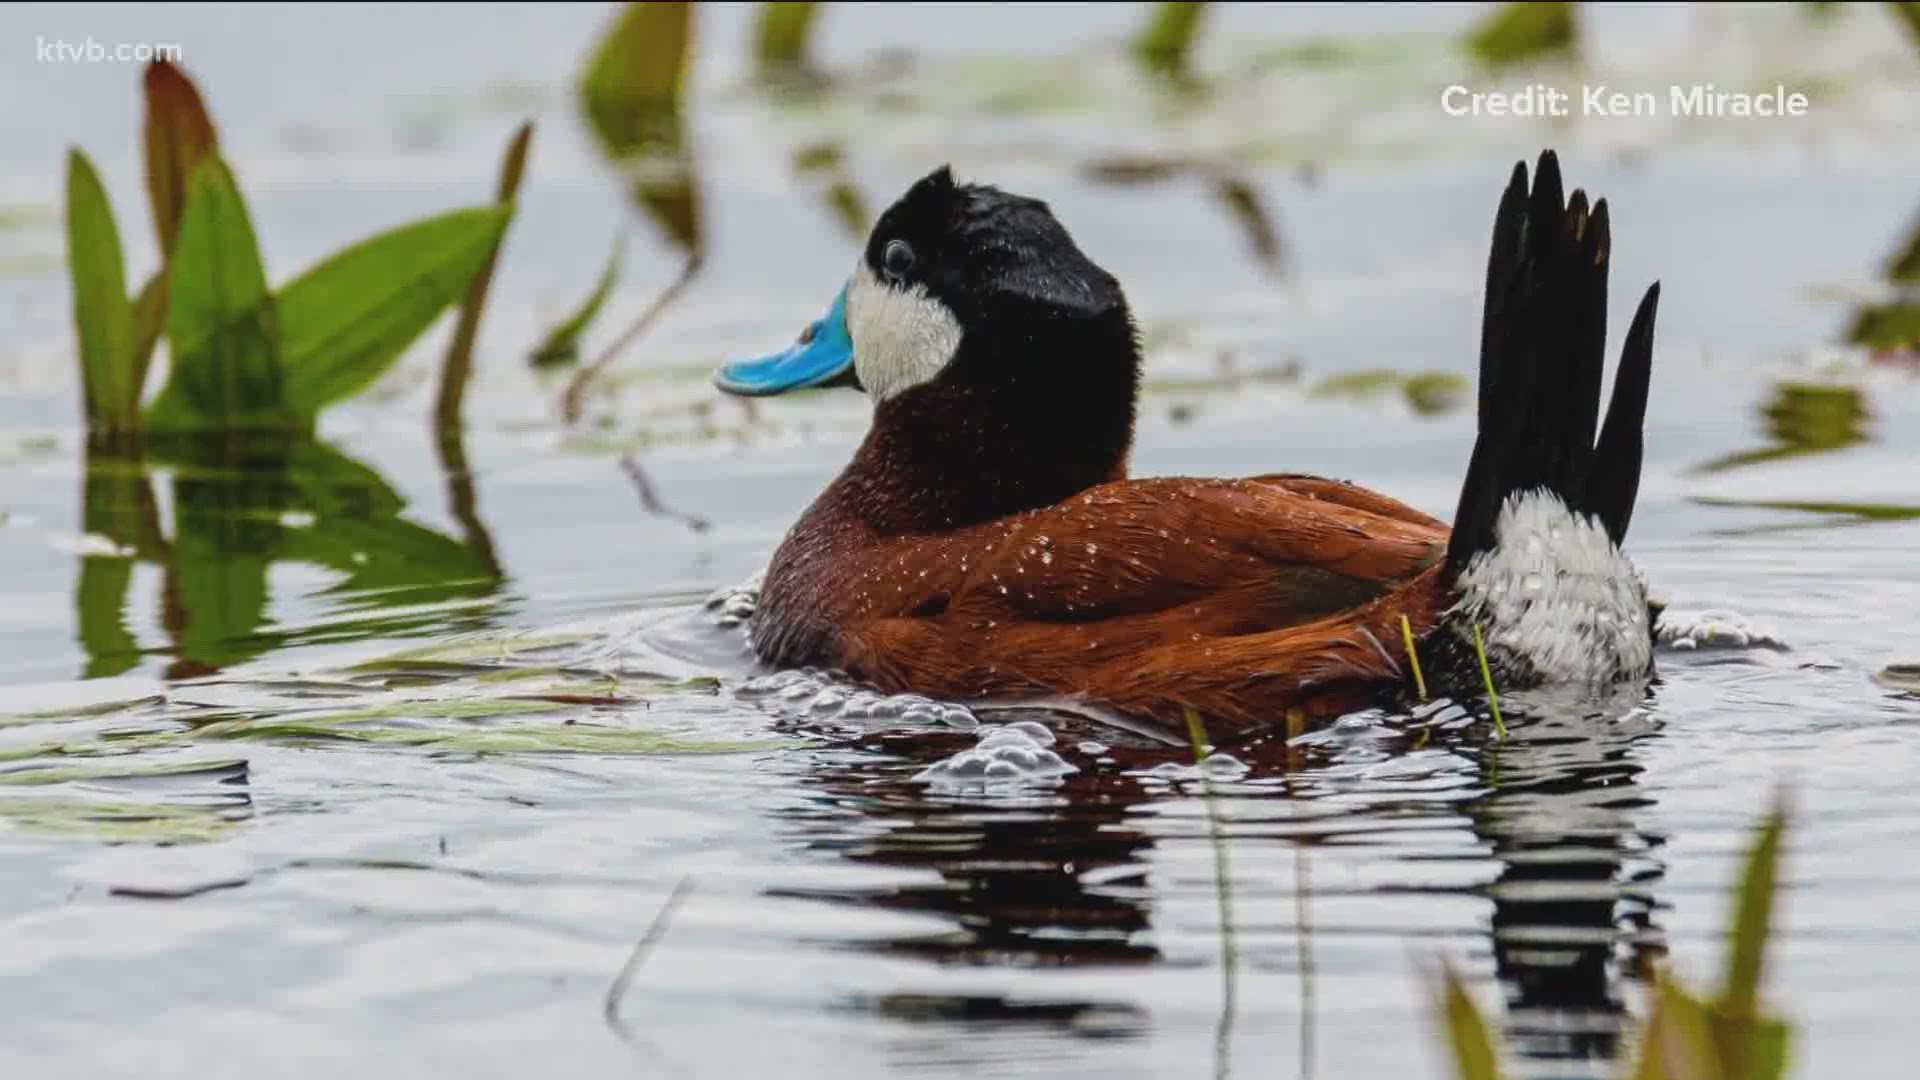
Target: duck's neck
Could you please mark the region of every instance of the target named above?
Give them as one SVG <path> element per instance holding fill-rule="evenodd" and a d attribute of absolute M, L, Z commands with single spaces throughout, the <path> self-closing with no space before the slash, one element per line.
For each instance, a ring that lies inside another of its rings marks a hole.
<path fill-rule="evenodd" d="M 1132 386 L 1106 400 L 1087 400 L 1084 386 L 1073 396 L 1034 392 L 1039 387 L 986 386 L 936 382 L 908 391 L 877 405 L 872 428 L 836 484 L 835 501 L 882 534 L 933 532 L 966 526 L 1057 503 L 1089 487 L 1127 477 L 1134 413 Z"/>

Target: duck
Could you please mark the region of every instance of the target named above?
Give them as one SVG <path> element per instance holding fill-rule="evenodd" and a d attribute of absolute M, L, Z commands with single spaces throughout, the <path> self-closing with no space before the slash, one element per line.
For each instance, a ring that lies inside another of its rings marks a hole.
<path fill-rule="evenodd" d="M 1475 430 L 1450 523 L 1355 482 L 1287 470 L 1235 478 L 1131 475 L 1143 362 L 1140 334 L 1122 284 L 1084 252 L 1045 200 L 958 178 L 946 164 L 918 179 L 877 219 L 829 310 L 783 350 L 723 365 L 713 379 L 726 394 L 766 398 L 804 389 L 850 386 L 869 397 L 872 420 L 850 458 L 787 531 L 766 566 L 746 633 L 756 660 L 770 668 L 826 670 L 878 692 L 959 701 L 1063 703 L 1134 724 L 1180 732 L 1197 716 L 1213 742 L 1313 724 L 1416 693 L 1466 698 L 1496 679 L 1502 691 L 1551 685 L 1612 692 L 1653 679 L 1656 605 L 1624 546 L 1639 489 L 1660 282 L 1645 289 L 1624 341 L 1604 419 L 1600 416 L 1612 240 L 1608 201 L 1565 192 L 1556 151 L 1515 163 L 1495 209 L 1481 314 Z"/>

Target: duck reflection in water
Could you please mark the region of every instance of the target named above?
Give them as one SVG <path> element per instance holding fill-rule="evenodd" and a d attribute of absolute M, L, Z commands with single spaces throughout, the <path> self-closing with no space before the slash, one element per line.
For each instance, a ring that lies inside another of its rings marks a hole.
<path fill-rule="evenodd" d="M 1473 832 L 1490 850 L 1499 870 L 1489 889 L 1493 905 L 1490 930 L 1495 971 L 1505 990 L 1507 1036 L 1517 1054 L 1536 1061 L 1592 1063 L 1592 1075 L 1606 1075 L 1621 1049 L 1628 985 L 1641 981 L 1665 952 L 1654 891 L 1664 872 L 1658 854 L 1666 839 L 1643 825 L 1655 802 L 1638 781 L 1643 740 L 1653 733 L 1636 700 L 1602 708 L 1536 699 L 1529 703 L 1532 717 L 1515 725 L 1512 740 L 1485 748 L 1479 762 L 1486 793 L 1466 810 Z"/>
<path fill-rule="evenodd" d="M 1466 826 L 1491 871 L 1439 890 L 1490 900 L 1491 916 L 1468 932 L 1484 935 L 1505 1000 L 1506 1032 L 1515 1054 L 1565 1075 L 1606 1075 L 1621 1049 L 1628 988 L 1662 950 L 1655 921 L 1659 838 L 1644 831 L 1640 820 L 1653 802 L 1638 785 L 1637 742 L 1652 733 L 1637 699 L 1602 710 L 1533 698 L 1502 699 L 1510 737 L 1497 741 L 1489 722 L 1455 705 L 1379 721 L 1369 736 L 1369 761 L 1424 752 L 1447 789 L 1478 789 L 1471 801 L 1414 793 L 1395 783 L 1359 792 L 1339 778 L 1353 769 L 1351 746 L 1321 734 L 1241 743 L 1232 749 L 1248 770 L 1221 829 L 1250 904 L 1274 904 L 1276 824 L 1304 820 L 1281 840 L 1307 861 L 1370 860 L 1368 892 L 1388 901 L 1435 893 L 1432 851 L 1349 843 L 1381 821 L 1401 839 L 1408 817 Z M 1169 898 L 1156 883 L 1169 850 L 1193 843 L 1190 821 L 1174 836 L 1155 806 L 1201 795 L 1199 784 L 1162 782 L 1159 775 L 1191 765 L 1191 750 L 1139 738 L 1081 718 L 1051 714 L 1057 749 L 1079 769 L 1054 785 L 991 796 L 940 789 L 917 779 L 922 769 L 975 745 L 972 732 L 898 729 L 872 732 L 808 764 L 808 779 L 828 804 L 782 814 L 782 825 L 804 851 L 867 866 L 936 874 L 939 880 L 847 888 L 774 890 L 788 898 L 935 915 L 951 929 L 868 939 L 861 950 L 943 966 L 1144 969 L 1183 962 L 1162 950 Z M 1311 922 L 1339 923 L 1351 873 L 1322 872 L 1323 896 L 1314 898 L 1310 872 L 1291 862 L 1296 925 L 1278 929 L 1267 915 L 1248 915 L 1240 933 L 1245 973 L 1266 985 L 1239 990 L 1240 1011 L 1259 1010 L 1263 1018 L 1221 1016 L 1223 1056 L 1248 1055 L 1254 1042 L 1298 1041 L 1301 1075 L 1314 1075 L 1315 1005 L 1335 996 L 1315 987 Z M 1111 996 L 1099 1001 L 898 993 L 858 1003 L 895 1019 L 1048 1026 L 1078 1035 L 1145 1036 L 1151 1003 L 1117 973 Z M 1420 954 L 1434 927 L 1408 924 L 1365 932 L 1403 937 Z M 1299 1030 L 1266 1022 L 1275 1012 L 1299 1015 Z M 1402 976 L 1397 970 L 1359 973 L 1362 982 Z M 1339 952 L 1352 942 L 1336 939 L 1316 951 Z M 1333 970 L 1322 978 L 1349 982 L 1356 973 Z"/>

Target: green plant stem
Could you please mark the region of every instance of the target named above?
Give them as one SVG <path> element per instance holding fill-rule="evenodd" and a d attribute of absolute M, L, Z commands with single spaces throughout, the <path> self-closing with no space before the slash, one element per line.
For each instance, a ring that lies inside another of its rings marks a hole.
<path fill-rule="evenodd" d="M 1476 654 L 1487 692 L 1494 722 L 1499 737 L 1503 742 L 1507 737 L 1507 731 L 1502 717 L 1496 688 L 1490 670 L 1479 625 L 1475 623 L 1473 627 Z"/>
<path fill-rule="evenodd" d="M 469 287 L 450 346 L 443 363 L 435 413 L 436 425 L 443 441 L 462 425 L 464 393 L 472 372 L 472 352 L 496 267 L 503 234 Z M 521 125 L 509 143 L 498 184 L 496 201 L 504 205 L 514 204 L 525 170 L 533 127 L 530 121 Z"/>
<path fill-rule="evenodd" d="M 581 415 L 585 394 L 588 388 L 625 348 L 640 337 L 696 278 L 704 262 L 704 254 L 697 248 L 688 258 L 680 274 L 592 363 L 581 369 L 567 387 L 562 400 L 562 415 L 568 424 L 576 423 Z"/>
<path fill-rule="evenodd" d="M 1234 943 L 1228 845 L 1219 823 L 1215 808 L 1215 795 L 1203 762 L 1213 749 L 1199 712 L 1189 705 L 1184 711 L 1196 767 L 1199 771 L 1216 865 L 1216 892 L 1221 933 L 1222 971 L 1223 982 L 1221 1014 L 1216 1028 L 1215 1047 L 1215 1077 L 1222 1080 L 1228 1075 L 1233 1018 L 1237 1009 L 1237 950 Z"/>
<path fill-rule="evenodd" d="M 1410 660 L 1420 700 L 1424 702 L 1428 700 L 1428 693 L 1416 648 L 1414 637 L 1408 617 L 1403 615 L 1401 619 L 1404 643 Z"/>

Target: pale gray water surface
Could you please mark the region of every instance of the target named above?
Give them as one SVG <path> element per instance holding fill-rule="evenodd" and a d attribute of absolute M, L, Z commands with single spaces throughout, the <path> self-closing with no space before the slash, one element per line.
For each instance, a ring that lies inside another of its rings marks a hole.
<path fill-rule="evenodd" d="M 1920 211 L 1920 58 L 1864 13 L 1822 30 L 1759 9 L 1594 12 L 1594 79 L 1801 79 L 1826 107 L 1800 127 L 1446 120 L 1437 89 L 1471 71 L 1414 33 L 1461 27 L 1474 9 L 1226 8 L 1200 62 L 1235 75 L 1211 103 L 1176 107 L 1139 85 L 1115 46 L 1139 12 L 1102 6 L 833 10 L 822 27 L 823 59 L 853 81 L 824 106 L 774 107 L 742 86 L 748 8 L 704 8 L 694 111 L 706 268 L 572 429 L 557 421 L 558 381 L 528 375 L 524 353 L 591 285 L 621 227 L 634 241 L 591 353 L 678 271 L 677 251 L 631 211 L 576 121 L 564 86 L 610 9 L 587 6 L 268 8 L 23 5 L 0 11 L 0 38 L 25 57 L 35 34 L 180 43 L 222 126 L 278 281 L 352 237 L 487 195 L 497 153 L 520 115 L 541 119 L 533 165 L 484 334 L 464 468 L 446 466 L 424 426 L 440 332 L 283 474 L 89 466 L 78 426 L 58 216 L 63 148 L 85 145 L 105 172 L 136 275 L 153 259 L 139 184 L 137 70 L 0 64 L 4 134 L 0 376 L 0 1071 L 19 1076 L 1393 1076 L 1445 1076 L 1426 996 L 1441 959 L 1469 975 L 1537 1076 L 1606 1076 L 1658 957 L 1711 986 L 1741 852 L 1777 786 L 1791 784 L 1795 811 L 1770 996 L 1796 1022 L 1803 1075 L 1896 1075 L 1912 1057 L 1904 1000 L 1915 987 L 1920 696 L 1875 676 L 1920 656 L 1920 383 L 1909 360 L 1844 347 L 1856 306 L 1880 302 Z M 1153 346 L 1137 472 L 1326 471 L 1449 514 L 1473 432 L 1465 412 L 1320 393 L 1330 375 L 1472 370 L 1486 228 L 1510 163 L 1557 145 L 1571 180 L 1613 200 L 1616 297 L 1664 281 L 1649 457 L 1631 551 L 1669 601 L 1783 643 L 1664 651 L 1658 690 L 1636 709 L 1511 701 L 1506 745 L 1455 706 L 1410 718 L 1368 716 L 1196 770 L 1185 748 L 1068 717 L 1030 731 L 1016 717 L 764 684 L 710 593 L 748 579 L 859 437 L 865 405 L 851 394 L 743 406 L 707 388 L 714 363 L 784 342 L 829 301 L 856 248 L 798 151 L 835 143 L 868 214 L 939 161 L 1049 198 L 1083 244 L 1126 281 Z M 1278 264 L 1206 178 L 1132 187 L 1091 181 L 1083 165 L 1113 154 L 1201 154 L 1232 167 L 1279 237 Z M 607 1016 L 608 992 L 678 888 L 682 892 Z M 1047 765 L 1025 783 L 985 782 L 988 759 Z"/>

